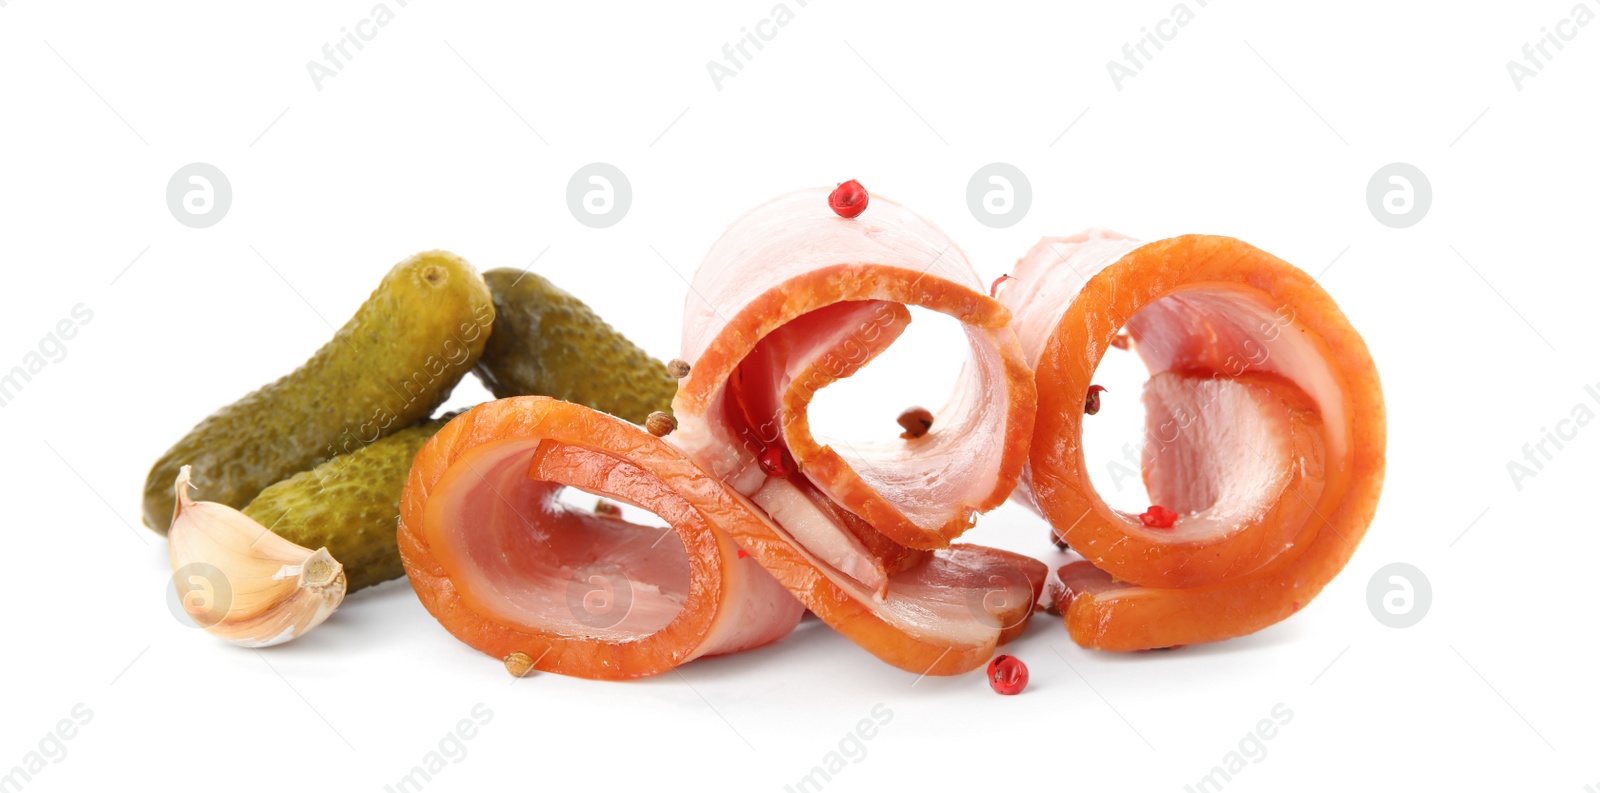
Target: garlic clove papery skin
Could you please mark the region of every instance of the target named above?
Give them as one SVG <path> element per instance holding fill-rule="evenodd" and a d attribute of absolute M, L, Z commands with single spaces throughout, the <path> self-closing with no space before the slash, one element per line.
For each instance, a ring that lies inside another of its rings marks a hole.
<path fill-rule="evenodd" d="M 175 483 L 177 503 L 168 539 L 179 602 L 190 618 L 210 633 L 238 645 L 255 648 L 279 644 L 300 636 L 322 622 L 338 607 L 347 589 L 343 567 L 324 548 L 313 551 L 291 543 L 241 512 L 223 504 L 193 501 L 189 466 L 182 467 Z"/>

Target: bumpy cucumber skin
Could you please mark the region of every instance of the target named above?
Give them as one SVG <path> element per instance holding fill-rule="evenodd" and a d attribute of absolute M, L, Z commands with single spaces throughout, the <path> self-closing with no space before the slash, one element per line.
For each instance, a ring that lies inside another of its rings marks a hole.
<path fill-rule="evenodd" d="M 448 422 L 449 416 L 412 426 L 348 454 L 343 454 L 264 489 L 242 512 L 288 540 L 309 549 L 324 548 L 344 566 L 349 592 L 405 575 L 397 545 L 399 503 L 414 457 L 427 440 Z"/>
<path fill-rule="evenodd" d="M 474 372 L 497 398 L 528 395 L 544 395 L 596 409 L 639 424 L 653 411 L 668 412 L 678 384 L 661 363 L 623 337 L 581 301 L 538 275 L 506 267 L 483 273 L 493 297 L 495 312 L 492 334 Z"/>
<path fill-rule="evenodd" d="M 144 489 L 143 516 L 145 525 L 164 535 L 171 523 L 175 499 L 173 487 L 180 466 L 189 464 L 202 499 L 242 508 L 268 486 L 335 456 L 353 451 L 428 417 L 480 357 L 495 317 L 488 288 L 472 265 L 444 250 L 420 253 L 396 265 L 351 319 L 299 369 L 207 417 L 152 466 Z"/>

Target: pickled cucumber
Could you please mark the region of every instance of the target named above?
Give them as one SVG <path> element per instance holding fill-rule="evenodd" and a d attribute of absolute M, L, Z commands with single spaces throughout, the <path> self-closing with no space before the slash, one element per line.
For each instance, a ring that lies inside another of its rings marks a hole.
<path fill-rule="evenodd" d="M 453 416 L 446 416 L 416 424 L 348 454 L 341 455 L 266 488 L 243 509 L 244 513 L 282 537 L 306 548 L 324 548 L 344 566 L 349 592 L 405 575 L 397 545 L 399 502 L 416 452 Z"/>
<path fill-rule="evenodd" d="M 664 365 L 615 331 L 586 305 L 543 277 L 517 269 L 503 268 L 483 273 L 493 297 L 495 314 L 488 344 L 474 371 L 496 398 L 527 395 L 545 395 L 587 406 L 639 424 L 653 411 L 668 411 L 677 386 Z"/>
<path fill-rule="evenodd" d="M 173 484 L 180 466 L 191 464 L 196 485 L 207 500 L 242 508 L 268 486 L 340 454 L 350 453 L 427 418 L 480 356 L 494 320 L 493 303 L 484 281 L 469 263 L 450 253 L 431 250 L 396 264 L 354 316 L 310 360 L 293 372 L 207 417 L 155 463 L 144 486 L 143 519 L 148 527 L 164 534 L 171 523 L 174 504 Z"/>

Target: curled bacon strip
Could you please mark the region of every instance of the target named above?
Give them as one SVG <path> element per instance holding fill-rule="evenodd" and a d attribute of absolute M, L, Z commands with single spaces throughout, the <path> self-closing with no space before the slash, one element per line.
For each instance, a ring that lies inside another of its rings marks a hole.
<path fill-rule="evenodd" d="M 1061 568 L 1051 594 L 1077 644 L 1109 650 L 1136 650 L 1212 641 L 1248 634 L 1284 619 L 1314 597 L 1346 564 L 1374 516 L 1385 467 L 1385 414 L 1378 374 L 1364 343 L 1331 299 L 1308 275 L 1268 253 L 1227 237 L 1189 235 L 1146 244 L 1113 233 L 1097 231 L 1041 241 L 1021 259 L 1000 299 L 1015 313 L 1014 327 L 1037 377 L 1039 408 L 1028 468 L 1014 498 L 1042 512 L 1060 538 L 1086 559 Z M 1153 375 L 1145 387 L 1146 429 L 1142 469 L 1153 502 L 1180 514 L 1172 528 L 1155 528 L 1106 504 L 1091 485 L 1081 440 L 1085 397 L 1098 363 L 1124 330 Z"/>
<path fill-rule="evenodd" d="M 804 613 L 800 603 L 737 546 L 734 536 L 761 530 L 765 517 L 661 440 L 624 421 L 584 407 L 544 397 L 519 397 L 486 403 L 452 420 L 418 452 L 402 498 L 398 540 L 407 574 L 423 605 L 458 639 L 498 659 L 523 652 L 537 669 L 596 679 L 625 679 L 661 673 L 698 657 L 735 652 L 775 641 L 790 633 Z M 633 524 L 616 516 L 575 509 L 556 499 L 567 486 L 650 510 L 669 524 L 667 529 Z"/>
<path fill-rule="evenodd" d="M 952 674 L 976 667 L 1021 627 L 1043 582 L 1043 564 L 1011 553 L 950 542 L 1012 493 L 1025 460 L 1034 414 L 1033 382 L 1003 306 L 991 297 L 959 249 L 928 222 L 896 203 L 874 196 L 866 213 L 848 221 L 829 210 L 827 190 L 802 190 L 764 204 L 733 224 L 713 246 L 691 283 L 682 342 L 682 358 L 693 363 L 672 405 L 679 427 L 669 440 L 763 511 L 772 524 L 740 543 L 822 619 L 889 663 L 919 673 Z M 890 345 L 910 323 L 909 305 L 937 311 L 961 321 L 967 340 L 966 361 L 957 391 L 922 436 L 876 443 L 847 443 L 813 436 L 806 410 L 818 390 L 857 371 Z"/>

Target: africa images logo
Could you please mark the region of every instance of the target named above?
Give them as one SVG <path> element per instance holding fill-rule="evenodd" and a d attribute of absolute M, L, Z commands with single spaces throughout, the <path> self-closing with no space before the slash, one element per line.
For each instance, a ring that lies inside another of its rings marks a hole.
<path fill-rule="evenodd" d="M 1572 6 L 1567 17 L 1560 19 L 1551 26 L 1541 27 L 1539 37 L 1524 44 L 1521 51 L 1523 56 L 1522 61 L 1508 60 L 1506 69 L 1517 91 L 1522 91 L 1527 80 L 1537 76 L 1553 63 L 1554 58 L 1565 48 L 1566 43 L 1574 40 L 1582 28 L 1587 27 L 1596 17 L 1595 12 L 1584 2 L 1579 2 Z"/>

